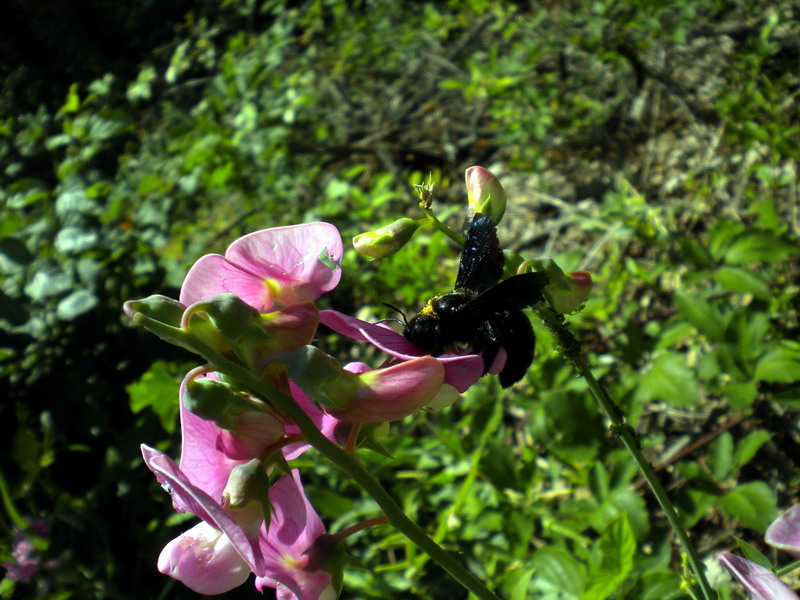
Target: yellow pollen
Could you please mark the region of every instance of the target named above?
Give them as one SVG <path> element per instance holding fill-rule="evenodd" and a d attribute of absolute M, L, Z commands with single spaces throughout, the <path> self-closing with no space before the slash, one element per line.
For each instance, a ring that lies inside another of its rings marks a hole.
<path fill-rule="evenodd" d="M 434 318 L 438 318 L 438 315 L 435 310 L 433 306 L 434 301 L 439 298 L 438 296 L 428 300 L 425 306 L 420 312 L 420 314 L 433 317 Z"/>

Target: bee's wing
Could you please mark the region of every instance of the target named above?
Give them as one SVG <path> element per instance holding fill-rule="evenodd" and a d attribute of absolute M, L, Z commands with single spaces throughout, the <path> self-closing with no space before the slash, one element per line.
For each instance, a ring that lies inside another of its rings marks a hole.
<path fill-rule="evenodd" d="M 504 256 L 500 248 L 495 227 L 490 217 L 476 213 L 467 231 L 463 250 L 461 255 L 458 273 L 454 288 L 458 290 L 468 290 L 479 293 L 484 292 L 491 288 L 502 276 L 504 264 Z"/>
<path fill-rule="evenodd" d="M 531 272 L 516 275 L 504 280 L 485 291 L 466 304 L 462 310 L 471 310 L 481 316 L 507 310 L 517 310 L 531 306 L 542 299 L 543 288 L 550 282 L 545 272 Z"/>

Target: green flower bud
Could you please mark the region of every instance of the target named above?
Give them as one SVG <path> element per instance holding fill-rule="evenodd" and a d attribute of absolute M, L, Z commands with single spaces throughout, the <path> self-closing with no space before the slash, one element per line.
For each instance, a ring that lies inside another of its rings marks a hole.
<path fill-rule="evenodd" d="M 490 172 L 481 166 L 474 166 L 467 169 L 465 175 L 469 207 L 476 213 L 484 214 L 490 217 L 495 225 L 499 224 L 505 212 L 507 198 L 504 190 L 498 179 Z"/>
<path fill-rule="evenodd" d="M 558 313 L 567 314 L 577 311 L 588 297 L 593 284 L 591 274 L 586 271 L 578 271 L 565 274 L 553 260 L 543 261 L 543 269 L 548 275 L 550 283 L 546 286 L 544 293 L 551 307 Z"/>
<path fill-rule="evenodd" d="M 270 514 L 270 505 L 263 506 L 264 501 L 268 501 L 269 480 L 263 460 L 255 458 L 246 463 L 235 466 L 231 471 L 225 488 L 222 494 L 223 501 L 230 509 L 241 510 L 249 506 L 254 505 L 261 507 L 264 516 Z"/>
<path fill-rule="evenodd" d="M 353 238 L 353 247 L 361 254 L 370 259 L 375 259 L 390 256 L 399 250 L 409 241 L 421 224 L 417 221 L 407 218 L 403 218 L 376 230 L 358 235 Z"/>

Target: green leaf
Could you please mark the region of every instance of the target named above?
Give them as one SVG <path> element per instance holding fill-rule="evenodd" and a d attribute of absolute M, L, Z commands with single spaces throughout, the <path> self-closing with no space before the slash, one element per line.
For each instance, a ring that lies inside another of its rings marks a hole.
<path fill-rule="evenodd" d="M 641 584 L 642 590 L 641 594 L 637 597 L 641 600 L 670 600 L 680 598 L 687 598 L 681 588 L 681 577 L 677 572 L 671 571 L 651 571 L 642 576 Z"/>
<path fill-rule="evenodd" d="M 135 413 L 139 413 L 148 407 L 156 413 L 162 426 L 167 433 L 173 433 L 177 427 L 179 406 L 179 393 L 180 385 L 185 368 L 178 364 L 162 361 L 155 361 L 139 380 L 127 386 L 126 390 L 130 398 L 130 408 Z"/>
<path fill-rule="evenodd" d="M 510 600 L 526 600 L 529 598 L 528 591 L 529 582 L 536 571 L 530 569 L 525 572 L 518 580 L 512 593 Z"/>
<path fill-rule="evenodd" d="M 751 406 L 757 397 L 758 393 L 756 383 L 752 381 L 744 382 L 727 382 L 723 387 L 722 392 L 727 399 L 729 405 L 734 409 L 738 411 L 742 411 Z"/>
<path fill-rule="evenodd" d="M 97 305 L 99 301 L 96 295 L 91 291 L 87 289 L 80 289 L 73 292 L 58 302 L 57 313 L 60 318 L 64 320 L 71 320 L 91 310 Z"/>
<path fill-rule="evenodd" d="M 772 433 L 765 430 L 754 430 L 748 434 L 736 444 L 736 449 L 734 454 L 735 464 L 735 470 L 737 471 L 750 462 L 762 445 L 771 439 Z"/>
<path fill-rule="evenodd" d="M 748 264 L 756 262 L 779 262 L 784 260 L 794 253 L 798 252 L 798 246 L 788 242 L 776 236 L 774 232 L 757 230 L 755 231 L 746 231 L 735 238 L 725 253 L 725 261 L 730 264 L 739 265 Z"/>
<path fill-rule="evenodd" d="M 791 383 L 800 380 L 800 351 L 786 346 L 778 346 L 764 354 L 758 361 L 755 371 L 755 376 L 756 380 L 778 383 Z"/>
<path fill-rule="evenodd" d="M 769 300 L 771 296 L 768 284 L 761 277 L 754 273 L 743 268 L 728 266 L 722 266 L 713 274 L 713 278 L 726 290 L 737 293 L 749 293 L 758 298 L 764 300 Z"/>
<path fill-rule="evenodd" d="M 633 567 L 633 559 L 636 548 L 636 543 L 626 515 L 622 513 L 604 532 L 594 549 L 588 579 L 591 583 L 581 596 L 581 600 L 602 600 L 610 596 L 625 580 Z"/>
<path fill-rule="evenodd" d="M 91 248 L 99 241 L 100 237 L 98 232 L 89 230 L 76 226 L 67 226 L 60 230 L 56 236 L 54 244 L 57 251 L 64 254 L 77 254 L 85 251 Z"/>
<path fill-rule="evenodd" d="M 777 515 L 777 504 L 774 489 L 762 481 L 752 481 L 738 486 L 718 500 L 718 505 L 729 514 L 739 520 L 741 524 L 755 531 L 765 531 Z"/>
<path fill-rule="evenodd" d="M 564 550 L 553 547 L 544 547 L 536 551 L 530 562 L 530 566 L 536 573 L 531 583 L 534 593 L 531 597 L 550 598 L 564 600 L 577 600 L 583 587 L 586 578 L 585 567 L 574 558 L 572 554 Z"/>
<path fill-rule="evenodd" d="M 731 475 L 734 469 L 734 444 L 732 435 L 728 432 L 725 432 L 716 438 L 709 446 L 709 452 L 708 461 L 713 475 L 716 481 L 723 481 Z"/>
<path fill-rule="evenodd" d="M 745 541 L 737 537 L 735 539 L 745 558 L 767 569 L 772 570 L 773 566 L 770 560 L 762 553 Z"/>
<path fill-rule="evenodd" d="M 675 301 L 681 316 L 693 325 L 704 335 L 711 341 L 722 341 L 724 338 L 725 324 L 725 320 L 719 309 L 707 301 L 697 296 L 680 294 L 676 294 Z"/>
<path fill-rule="evenodd" d="M 674 406 L 682 407 L 691 406 L 697 403 L 698 397 L 698 390 L 693 371 L 686 364 L 686 360 L 684 356 L 674 352 L 667 352 L 657 357 L 649 371 L 641 376 L 639 386 L 636 392 L 636 399 L 642 402 L 657 400 L 662 400 Z"/>

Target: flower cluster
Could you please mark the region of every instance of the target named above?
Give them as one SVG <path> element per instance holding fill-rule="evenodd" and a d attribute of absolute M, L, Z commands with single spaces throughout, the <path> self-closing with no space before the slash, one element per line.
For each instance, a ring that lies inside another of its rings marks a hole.
<path fill-rule="evenodd" d="M 453 399 L 481 376 L 484 362 L 476 355 L 433 357 L 423 355 L 400 335 L 383 326 L 365 323 L 330 310 L 319 313 L 312 302 L 339 283 L 342 241 L 336 228 L 323 222 L 257 231 L 234 242 L 224 255 L 206 255 L 196 262 L 185 278 L 178 303 L 163 299 L 129 302 L 124 309 L 134 320 L 155 317 L 181 326 L 175 330 L 185 332 L 265 378 L 291 397 L 327 439 L 342 444 L 357 425 L 398 420 L 427 405 L 438 406 Z M 297 424 L 268 400 L 247 392 L 211 367 L 198 367 L 186 375 L 179 392 L 182 444 L 180 465 L 155 449 L 142 445 L 145 462 L 171 497 L 176 511 L 193 513 L 202 521 L 170 542 L 159 555 L 158 568 L 201 594 L 220 594 L 242 584 L 254 572 L 256 588 L 275 587 L 279 598 L 306 600 L 337 597 L 341 583 L 340 561 L 333 560 L 337 550 L 305 495 L 297 470 L 289 471 L 287 463 L 309 449 Z M 320 320 L 345 335 L 373 343 L 401 360 L 390 367 L 374 370 L 362 363 L 341 364 L 310 345 Z M 273 470 L 287 473 L 270 485 Z"/>
<path fill-rule="evenodd" d="M 298 472 L 288 464 L 310 448 L 309 438 L 322 450 L 326 439 L 350 451 L 360 446 L 381 450 L 376 437 L 381 424 L 403 418 L 424 407 L 443 407 L 453 402 L 486 372 L 499 373 L 508 357 L 503 348 L 492 354 L 492 364 L 484 365 L 484 358 L 469 348 L 452 347 L 454 354 L 431 357 L 388 326 L 362 321 L 332 310 L 318 311 L 314 303 L 319 296 L 333 289 L 341 279 L 342 239 L 335 227 L 323 222 L 261 230 L 236 240 L 223 255 L 204 255 L 189 270 L 177 300 L 156 296 L 124 304 L 128 316 L 163 338 L 204 356 L 210 363 L 188 372 L 179 390 L 182 446 L 179 466 L 158 450 L 142 445 L 145 462 L 171 497 L 176 511 L 193 513 L 202 521 L 165 546 L 157 563 L 160 570 L 202 594 L 220 594 L 242 584 L 253 572 L 257 589 L 275 588 L 279 599 L 311 600 L 336 598 L 341 588 L 343 554 L 337 542 L 360 527 L 384 521 L 382 516 L 329 536 L 305 495 Z M 375 370 L 362 362 L 343 365 L 311 344 L 320 322 L 341 335 L 371 344 L 393 357 L 390 365 Z M 466 171 L 467 192 L 472 210 L 490 215 L 496 224 L 502 218 L 507 197 L 496 178 L 480 166 Z M 424 221 L 402 220 L 354 239 L 355 248 L 370 259 L 390 255 L 408 242 Z M 574 281 L 559 272 L 554 277 L 564 279 L 554 293 L 562 306 L 573 311 L 585 298 L 592 281 L 584 275 Z"/>

